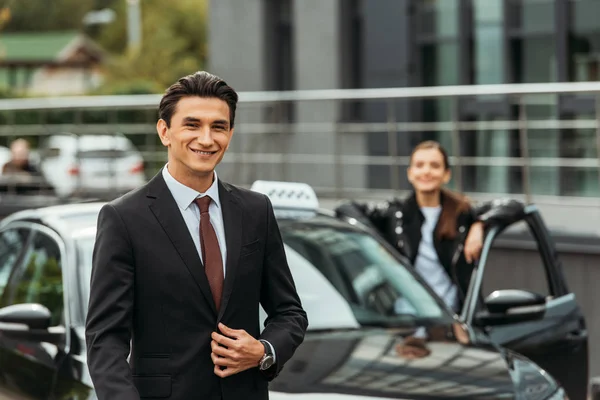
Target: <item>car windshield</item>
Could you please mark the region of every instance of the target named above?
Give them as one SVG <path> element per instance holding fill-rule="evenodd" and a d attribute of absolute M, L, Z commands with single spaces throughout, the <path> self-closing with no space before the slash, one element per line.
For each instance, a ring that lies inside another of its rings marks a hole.
<path fill-rule="evenodd" d="M 291 257 L 288 250 L 288 260 L 296 281 L 303 279 L 308 270 L 313 271 L 319 276 L 298 289 L 302 297 L 302 292 L 309 293 L 319 296 L 311 285 L 319 279 L 327 281 L 335 290 L 351 310 L 360 325 L 397 326 L 420 324 L 450 316 L 415 277 L 404 264 L 376 239 L 367 232 L 357 229 L 348 224 L 326 216 L 320 216 L 307 219 L 284 220 L 280 222 L 280 229 L 286 245 L 299 255 Z M 328 300 L 322 297 L 318 302 L 302 298 L 304 303 L 314 303 L 314 309 L 306 307 L 308 314 L 311 310 L 317 315 L 323 313 L 320 309 Z M 304 268 L 297 268 L 294 264 L 299 256 L 303 260 Z"/>
<path fill-rule="evenodd" d="M 95 150 L 77 151 L 77 157 L 83 159 L 105 159 L 120 158 L 124 158 L 134 153 L 126 150 L 116 149 L 93 149 Z"/>
<path fill-rule="evenodd" d="M 305 220 L 280 220 L 280 228 L 285 245 L 286 256 L 300 297 L 309 319 L 309 330 L 356 328 L 360 326 L 409 327 L 452 317 L 404 265 L 377 240 L 369 234 L 330 217 L 315 217 Z M 89 297 L 88 284 L 90 280 L 93 245 L 93 237 L 77 239 L 79 261 L 85 299 Z M 266 315 L 261 308 L 261 318 L 265 319 Z"/>

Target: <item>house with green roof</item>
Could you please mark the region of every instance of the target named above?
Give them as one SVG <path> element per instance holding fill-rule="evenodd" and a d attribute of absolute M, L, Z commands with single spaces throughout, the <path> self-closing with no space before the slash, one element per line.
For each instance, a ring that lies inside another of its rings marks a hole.
<path fill-rule="evenodd" d="M 105 58 L 105 52 L 93 41 L 85 35 L 78 32 L 70 31 L 66 32 L 36 32 L 0 33 L 0 87 L 7 87 L 20 92 L 31 95 L 49 95 L 82 94 L 97 87 L 101 83 L 102 77 L 102 64 Z"/>

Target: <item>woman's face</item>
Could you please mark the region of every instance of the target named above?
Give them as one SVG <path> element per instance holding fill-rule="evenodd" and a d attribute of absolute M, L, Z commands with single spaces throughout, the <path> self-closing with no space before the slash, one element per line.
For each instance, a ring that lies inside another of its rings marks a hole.
<path fill-rule="evenodd" d="M 420 149 L 415 152 L 412 157 L 411 163 L 408 169 L 408 178 L 416 191 L 419 192 L 429 193 L 439 191 L 450 179 L 451 175 L 450 170 L 445 167 L 443 154 L 437 149 L 433 148 L 431 149 Z"/>

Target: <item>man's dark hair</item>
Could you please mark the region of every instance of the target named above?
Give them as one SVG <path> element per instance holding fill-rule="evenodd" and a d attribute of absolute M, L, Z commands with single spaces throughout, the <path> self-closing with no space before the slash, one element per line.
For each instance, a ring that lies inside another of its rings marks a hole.
<path fill-rule="evenodd" d="M 224 80 L 217 76 L 205 71 L 199 71 L 195 73 L 185 76 L 181 78 L 167 89 L 160 102 L 158 114 L 160 119 L 164 120 L 169 128 L 171 124 L 171 119 L 175 111 L 179 100 L 184 97 L 194 96 L 208 98 L 217 98 L 223 100 L 228 104 L 230 112 L 230 130 L 234 125 L 235 114 L 238 96 L 234 89 L 227 84 Z"/>

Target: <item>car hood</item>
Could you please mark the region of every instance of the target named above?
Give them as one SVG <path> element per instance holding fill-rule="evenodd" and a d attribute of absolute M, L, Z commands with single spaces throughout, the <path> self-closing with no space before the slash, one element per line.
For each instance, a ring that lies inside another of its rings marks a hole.
<path fill-rule="evenodd" d="M 364 400 L 412 399 L 417 400 L 449 398 L 472 399 L 544 399 L 557 390 L 557 385 L 537 366 L 518 354 L 489 346 L 483 347 L 473 345 L 465 327 L 459 323 L 453 325 L 414 330 L 357 329 L 348 331 L 308 332 L 303 343 L 276 378 L 269 384 L 270 400 Z M 77 378 L 81 383 L 80 391 L 89 395 L 92 386 L 84 354 L 79 360 L 83 374 Z M 414 340 L 415 336 L 425 336 L 424 352 L 415 351 L 419 348 L 419 342 Z M 76 331 L 82 339 L 83 329 Z"/>
<path fill-rule="evenodd" d="M 506 399 L 514 398 L 515 388 L 505 356 L 492 348 L 481 348 L 470 344 L 469 334 L 460 324 L 422 329 L 408 333 L 404 330 L 364 329 L 341 332 L 307 333 L 305 340 L 278 376 L 270 385 L 272 400 L 300 399 L 345 400 L 366 398 L 371 399 L 430 399 L 448 397 L 464 398 Z"/>

